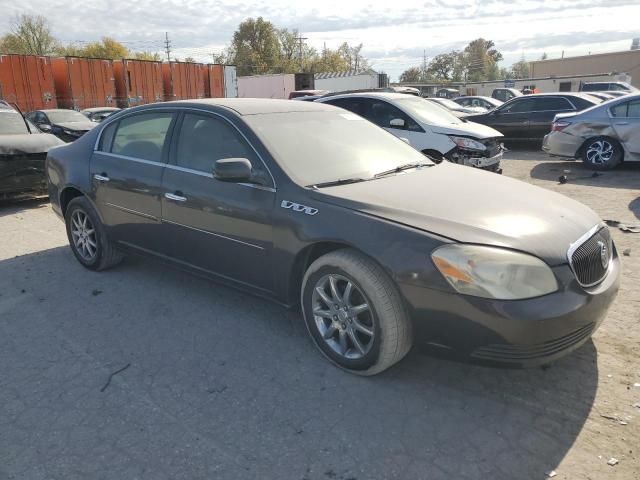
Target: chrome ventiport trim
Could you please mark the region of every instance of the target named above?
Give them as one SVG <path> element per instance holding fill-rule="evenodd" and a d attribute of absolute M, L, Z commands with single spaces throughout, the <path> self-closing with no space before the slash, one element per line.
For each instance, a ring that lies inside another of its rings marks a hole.
<path fill-rule="evenodd" d="M 586 288 L 594 286 L 602 282 L 608 275 L 613 263 L 613 248 L 611 249 L 610 256 L 610 260 L 603 276 L 598 281 L 589 284 L 585 284 L 581 282 L 574 267 L 572 258 L 575 251 L 598 232 L 603 228 L 607 228 L 606 224 L 602 223 L 598 223 L 579 238 L 575 242 L 571 243 L 567 252 L 567 258 L 570 268 L 573 273 L 576 280 L 581 286 Z M 612 245 L 613 241 L 611 241 Z"/>

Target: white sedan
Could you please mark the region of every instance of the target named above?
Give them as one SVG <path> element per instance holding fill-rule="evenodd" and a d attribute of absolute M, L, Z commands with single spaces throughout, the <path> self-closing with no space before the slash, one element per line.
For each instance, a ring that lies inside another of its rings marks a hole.
<path fill-rule="evenodd" d="M 404 139 L 416 149 L 437 160 L 444 160 L 497 172 L 501 172 L 500 165 L 504 149 L 502 142 L 503 135 L 493 128 L 471 122 L 458 118 L 445 108 L 421 98 L 403 94 L 370 92 L 338 95 L 320 98 L 316 102 L 327 103 L 348 110 L 369 120 L 393 134 Z"/>

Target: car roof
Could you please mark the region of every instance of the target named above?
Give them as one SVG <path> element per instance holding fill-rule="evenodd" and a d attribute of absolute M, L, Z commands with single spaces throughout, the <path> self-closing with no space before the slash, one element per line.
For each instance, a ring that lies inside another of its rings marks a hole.
<path fill-rule="evenodd" d="M 467 95 L 463 96 L 460 96 L 455 99 L 474 98 L 491 100 L 498 100 L 494 98 L 493 97 L 477 95 Z"/>
<path fill-rule="evenodd" d="M 39 112 L 47 113 L 50 112 L 63 112 L 76 111 L 72 109 L 37 109 L 39 110 L 34 110 L 31 112 L 28 113 Z"/>
<path fill-rule="evenodd" d="M 121 109 L 117 107 L 93 107 L 91 108 L 87 108 L 80 111 L 83 112 L 89 112 L 89 113 L 101 111 L 117 111 Z"/>
<path fill-rule="evenodd" d="M 327 99 L 346 98 L 355 98 L 359 97 L 368 98 L 380 98 L 389 100 L 404 99 L 408 98 L 415 97 L 414 95 L 409 95 L 404 93 L 388 92 L 363 92 L 361 93 L 348 93 L 322 97 Z"/>
<path fill-rule="evenodd" d="M 254 115 L 272 113 L 282 113 L 312 111 L 335 111 L 333 107 L 312 102 L 304 102 L 280 99 L 246 98 L 217 98 L 215 99 L 202 99 L 184 100 L 154 103 L 139 107 L 138 108 L 150 107 L 160 108 L 168 106 L 199 107 L 223 107 L 234 111 L 240 115 Z"/>

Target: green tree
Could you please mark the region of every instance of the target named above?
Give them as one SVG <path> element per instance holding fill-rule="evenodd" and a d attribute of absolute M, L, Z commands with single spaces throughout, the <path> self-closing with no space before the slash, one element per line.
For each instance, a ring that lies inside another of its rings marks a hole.
<path fill-rule="evenodd" d="M 423 76 L 423 72 L 421 68 L 416 67 L 412 67 L 402 72 L 399 78 L 400 83 L 413 83 L 422 82 Z"/>
<path fill-rule="evenodd" d="M 113 59 L 128 58 L 132 56 L 130 51 L 121 43 L 110 37 L 103 37 L 100 41 L 90 42 L 81 47 L 76 46 L 72 44 L 59 48 L 58 53 L 62 55 L 95 58 Z"/>
<path fill-rule="evenodd" d="M 38 15 L 27 15 L 23 14 L 15 17 L 10 32 L 0 38 L 0 52 L 9 53 L 33 55 L 48 55 L 54 53 L 59 46 L 57 41 L 52 34 L 49 24 L 45 17 Z"/>
<path fill-rule="evenodd" d="M 452 80 L 459 81 L 463 80 L 465 58 L 460 52 L 453 50 L 453 51 L 435 56 L 428 65 L 427 72 L 437 80 L 450 81 Z"/>
<path fill-rule="evenodd" d="M 527 62 L 523 56 L 520 61 L 513 64 L 511 68 L 512 78 L 519 79 L 525 79 L 530 77 L 530 71 L 529 62 Z"/>
<path fill-rule="evenodd" d="M 154 53 L 147 51 L 140 51 L 133 54 L 133 58 L 140 60 L 162 61 L 162 58 L 158 52 Z"/>
<path fill-rule="evenodd" d="M 271 73 L 277 68 L 280 58 L 280 44 L 277 30 L 271 22 L 259 17 L 256 19 L 250 18 L 242 22 L 234 34 L 230 49 L 233 63 L 237 66 L 238 75 L 246 75 Z"/>
<path fill-rule="evenodd" d="M 497 76 L 497 72 L 495 69 L 496 64 L 503 59 L 502 54 L 496 49 L 493 41 L 479 38 L 469 43 L 464 50 L 464 54 L 467 67 L 467 79 L 470 81 L 479 81 L 486 80 L 491 76 Z"/>

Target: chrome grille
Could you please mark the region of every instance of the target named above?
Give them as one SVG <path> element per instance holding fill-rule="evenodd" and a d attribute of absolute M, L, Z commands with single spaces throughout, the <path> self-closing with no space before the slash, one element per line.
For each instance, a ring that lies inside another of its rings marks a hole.
<path fill-rule="evenodd" d="M 579 283 L 583 286 L 591 286 L 597 284 L 605 277 L 612 258 L 613 248 L 612 240 L 609 231 L 607 227 L 602 227 L 580 244 L 580 240 L 569 249 L 569 261 L 572 269 Z"/>

